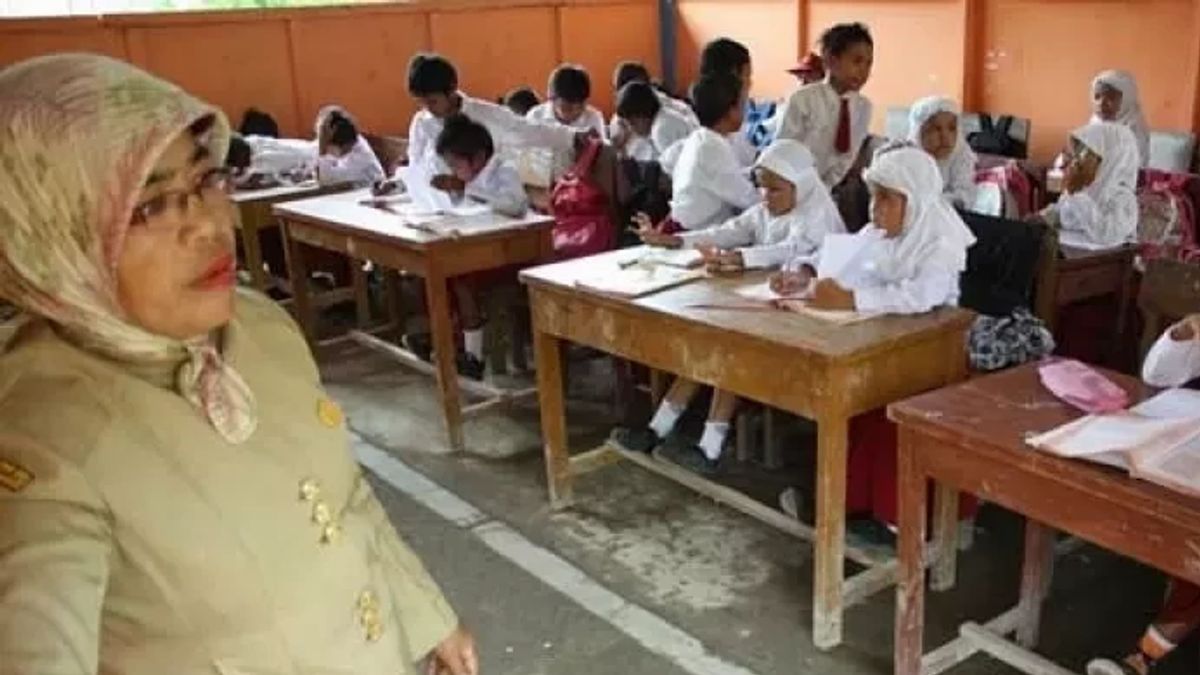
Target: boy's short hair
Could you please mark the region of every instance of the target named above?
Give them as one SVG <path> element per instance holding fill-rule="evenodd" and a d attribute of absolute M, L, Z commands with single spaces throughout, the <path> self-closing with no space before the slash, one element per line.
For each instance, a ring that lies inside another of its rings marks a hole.
<path fill-rule="evenodd" d="M 631 82 L 640 82 L 651 83 L 651 77 L 649 72 L 645 65 L 640 62 L 634 61 L 623 61 L 616 66 L 613 78 L 615 88 L 619 91 L 627 84 Z"/>
<path fill-rule="evenodd" d="M 527 86 L 523 86 L 514 89 L 507 93 L 503 99 L 503 104 L 519 115 L 524 115 L 535 106 L 539 105 L 540 101 L 533 89 Z"/>
<path fill-rule="evenodd" d="M 430 53 L 418 53 L 411 58 L 408 67 L 408 89 L 410 94 L 419 97 L 440 94 L 450 95 L 458 90 L 458 80 L 456 70 L 451 62 L 438 54 Z"/>
<path fill-rule="evenodd" d="M 442 130 L 439 134 L 436 143 L 436 151 L 438 155 L 465 158 L 473 158 L 481 152 L 490 160 L 495 151 L 494 142 L 486 127 L 461 114 L 456 114 L 446 119 Z"/>
<path fill-rule="evenodd" d="M 329 141 L 339 147 L 348 147 L 354 145 L 358 138 L 359 134 L 356 124 L 351 116 L 346 111 L 339 108 L 336 108 L 328 112 L 324 123 L 330 127 Z"/>
<path fill-rule="evenodd" d="M 729 111 L 741 105 L 742 82 L 738 77 L 728 72 L 716 72 L 703 75 L 693 84 L 690 91 L 693 107 L 699 121 L 704 127 L 711 128 L 727 115 Z"/>
<path fill-rule="evenodd" d="M 269 114 L 257 108 L 251 107 L 244 111 L 239 128 L 239 133 L 244 136 L 249 135 L 255 135 L 275 138 L 279 137 L 279 128 L 275 119 Z"/>
<path fill-rule="evenodd" d="M 229 145 L 225 160 L 225 167 L 239 171 L 248 169 L 252 161 L 252 149 L 240 133 L 235 133 L 230 136 Z"/>
<path fill-rule="evenodd" d="M 713 73 L 726 73 L 738 75 L 742 69 L 751 63 L 751 56 L 747 46 L 729 38 L 718 38 L 706 44 L 701 53 L 699 71 L 701 76 Z"/>
<path fill-rule="evenodd" d="M 860 43 L 865 43 L 873 48 L 874 44 L 872 37 L 867 27 L 859 22 L 835 24 L 825 31 L 819 39 L 823 56 L 839 56 L 844 53 L 854 45 Z"/>
<path fill-rule="evenodd" d="M 647 118 L 653 119 L 661 109 L 661 104 L 655 91 L 649 83 L 641 81 L 633 81 L 624 85 L 618 93 L 616 108 L 618 116 L 626 119 Z"/>
<path fill-rule="evenodd" d="M 549 96 L 553 99 L 562 99 L 571 103 L 585 103 L 590 97 L 590 78 L 585 70 L 578 66 L 570 64 L 563 64 L 556 68 L 551 74 L 548 85 Z"/>

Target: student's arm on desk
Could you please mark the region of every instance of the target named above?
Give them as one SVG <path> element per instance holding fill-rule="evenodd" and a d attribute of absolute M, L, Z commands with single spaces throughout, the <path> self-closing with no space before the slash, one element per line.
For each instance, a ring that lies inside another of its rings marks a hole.
<path fill-rule="evenodd" d="M 957 286 L 959 279 L 959 274 L 936 269 L 924 271 L 912 279 L 907 279 L 897 283 L 861 288 L 854 291 L 855 307 L 858 311 L 874 313 L 907 314 L 917 314 L 927 312 L 945 303 Z"/>

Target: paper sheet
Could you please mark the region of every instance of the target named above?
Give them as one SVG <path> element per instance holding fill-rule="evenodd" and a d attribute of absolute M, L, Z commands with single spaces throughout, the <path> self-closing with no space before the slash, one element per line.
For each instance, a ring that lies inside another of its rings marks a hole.
<path fill-rule="evenodd" d="M 757 283 L 747 284 L 739 287 L 734 290 L 735 294 L 746 299 L 766 303 L 786 299 L 803 299 L 810 296 L 810 291 L 807 289 L 795 295 L 783 297 L 771 290 L 769 280 Z"/>
<path fill-rule="evenodd" d="M 689 270 L 665 266 L 638 266 L 609 270 L 602 274 L 576 280 L 576 285 L 605 294 L 628 298 L 640 297 L 705 277 L 705 272 L 699 269 Z"/>
<path fill-rule="evenodd" d="M 865 262 L 866 254 L 880 238 L 869 232 L 861 232 L 856 234 L 827 234 L 823 242 L 816 270 L 818 278 L 833 278 L 846 287 L 845 280 L 854 278 Z"/>
<path fill-rule="evenodd" d="M 450 195 L 434 188 L 430 184 L 433 177 L 422 163 L 399 167 L 398 174 L 406 189 L 411 199 L 411 206 L 414 212 L 426 214 L 448 212 L 453 205 Z"/>

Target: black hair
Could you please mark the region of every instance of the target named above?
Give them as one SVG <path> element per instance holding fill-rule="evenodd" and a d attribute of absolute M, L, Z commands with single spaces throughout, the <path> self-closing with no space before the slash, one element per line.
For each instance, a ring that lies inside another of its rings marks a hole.
<path fill-rule="evenodd" d="M 645 65 L 640 62 L 634 61 L 624 61 L 618 64 L 614 72 L 613 80 L 615 89 L 619 91 L 627 84 L 631 82 L 640 82 L 651 83 L 651 77 L 649 72 Z"/>
<path fill-rule="evenodd" d="M 834 25 L 825 31 L 820 38 L 820 43 L 823 56 L 840 56 L 857 43 L 865 43 L 873 48 L 874 44 L 872 37 L 867 27 L 859 22 Z"/>
<path fill-rule="evenodd" d="M 741 70 L 752 62 L 748 48 L 741 43 L 729 38 L 718 38 L 706 44 L 701 53 L 699 71 L 701 76 L 714 73 L 726 73 L 739 76 Z"/>
<path fill-rule="evenodd" d="M 242 136 L 254 135 L 278 138 L 280 133 L 276 120 L 269 114 L 259 109 L 252 107 L 245 110 L 238 131 Z"/>
<path fill-rule="evenodd" d="M 661 104 L 655 91 L 650 84 L 640 81 L 634 81 L 628 83 L 621 88 L 618 94 L 616 108 L 617 114 L 624 119 L 648 118 L 652 119 L 660 112 Z"/>
<path fill-rule="evenodd" d="M 436 151 L 438 155 L 465 158 L 473 158 L 482 152 L 489 160 L 495 152 L 494 142 L 486 127 L 461 114 L 455 114 L 446 119 L 442 130 L 439 134 L 436 143 Z"/>
<path fill-rule="evenodd" d="M 589 99 L 591 91 L 590 78 L 585 70 L 578 66 L 570 64 L 563 64 L 556 68 L 552 73 L 549 80 L 548 89 L 550 98 L 562 99 L 572 103 L 583 103 Z"/>
<path fill-rule="evenodd" d="M 721 72 L 702 75 L 699 80 L 692 85 L 690 95 L 697 118 L 704 127 L 710 128 L 722 120 L 730 111 L 741 104 L 742 81 L 733 74 Z"/>
<path fill-rule="evenodd" d="M 252 150 L 250 146 L 240 134 L 236 133 L 231 135 L 228 151 L 226 155 L 225 164 L 226 167 L 237 170 L 244 170 L 250 167 L 252 159 Z"/>
<path fill-rule="evenodd" d="M 330 128 L 329 141 L 336 146 L 345 148 L 354 145 L 358 138 L 359 134 L 356 124 L 347 112 L 340 109 L 334 109 L 327 114 L 325 122 Z"/>
<path fill-rule="evenodd" d="M 523 86 L 514 89 L 507 93 L 503 99 L 503 103 L 515 113 L 521 115 L 526 114 L 529 110 L 538 105 L 540 101 L 537 95 L 531 87 Z"/>
<path fill-rule="evenodd" d="M 458 90 L 458 79 L 456 70 L 449 60 L 437 54 L 429 53 L 418 53 L 411 58 L 408 67 L 408 89 L 410 94 L 418 97 L 439 94 L 449 95 Z"/>

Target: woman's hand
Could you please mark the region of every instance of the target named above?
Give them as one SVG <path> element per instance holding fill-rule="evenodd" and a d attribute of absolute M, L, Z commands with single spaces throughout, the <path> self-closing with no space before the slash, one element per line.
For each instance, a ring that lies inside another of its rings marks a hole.
<path fill-rule="evenodd" d="M 1170 332 L 1170 336 L 1172 340 L 1177 341 L 1200 340 L 1200 314 L 1193 314 L 1186 317 L 1172 328 Z"/>
<path fill-rule="evenodd" d="M 437 646 L 429 658 L 426 671 L 427 675 L 479 675 L 479 661 L 473 636 L 464 628 L 460 626 Z"/>
<path fill-rule="evenodd" d="M 439 190 L 446 192 L 462 192 L 465 188 L 465 182 L 455 176 L 447 174 L 442 174 L 433 177 L 431 180 L 431 186 Z"/>
<path fill-rule="evenodd" d="M 852 292 L 841 287 L 835 280 L 827 278 L 818 280 L 814 287 L 813 298 L 808 302 L 810 306 L 816 309 L 833 310 L 855 310 L 854 296 Z"/>
<path fill-rule="evenodd" d="M 656 227 L 648 215 L 642 211 L 633 216 L 632 221 L 635 226 L 635 232 L 644 244 L 673 249 L 682 247 L 683 241 L 679 236 L 666 234 Z"/>
<path fill-rule="evenodd" d="M 769 287 L 776 294 L 782 296 L 793 296 L 802 293 L 808 286 L 815 275 L 810 266 L 805 265 L 796 271 L 784 271 L 773 274 L 769 277 Z"/>

